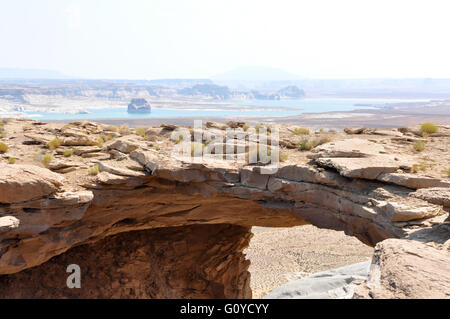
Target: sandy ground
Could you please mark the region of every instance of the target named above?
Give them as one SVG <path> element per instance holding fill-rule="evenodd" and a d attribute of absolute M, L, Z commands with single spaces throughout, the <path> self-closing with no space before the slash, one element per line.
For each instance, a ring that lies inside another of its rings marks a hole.
<path fill-rule="evenodd" d="M 277 287 L 289 281 L 299 279 L 313 273 L 363 261 L 371 260 L 373 248 L 367 246 L 354 237 L 347 236 L 342 232 L 317 228 L 311 225 L 288 228 L 262 228 L 256 227 L 252 229 L 254 236 L 245 252 L 251 263 L 249 270 L 251 274 L 251 286 L 253 293 L 253 298 L 261 298 Z"/>

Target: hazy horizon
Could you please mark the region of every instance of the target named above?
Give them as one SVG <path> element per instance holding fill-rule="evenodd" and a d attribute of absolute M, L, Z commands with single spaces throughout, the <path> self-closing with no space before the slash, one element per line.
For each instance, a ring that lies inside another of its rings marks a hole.
<path fill-rule="evenodd" d="M 0 68 L 47 70 L 78 79 L 121 79 L 214 78 L 240 68 L 262 67 L 275 70 L 275 78 L 284 73 L 300 79 L 369 79 L 450 78 L 450 65 L 447 61 L 450 54 L 450 44 L 446 39 L 450 24 L 447 14 L 450 5 L 445 1 L 364 1 L 346 0 L 337 2 L 330 0 L 308 1 L 259 1 L 253 0 L 220 2 L 204 0 L 183 1 L 133 0 L 127 2 L 114 0 L 49 0 L 35 1 L 19 0 L 0 4 L 0 33 L 6 48 L 0 51 Z"/>

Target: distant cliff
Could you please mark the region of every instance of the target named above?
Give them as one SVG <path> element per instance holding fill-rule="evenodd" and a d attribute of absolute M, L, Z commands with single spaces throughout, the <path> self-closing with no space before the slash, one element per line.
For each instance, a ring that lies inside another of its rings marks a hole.
<path fill-rule="evenodd" d="M 128 113 L 150 113 L 151 111 L 151 107 L 147 100 L 142 98 L 133 98 L 128 106 Z"/>
<path fill-rule="evenodd" d="M 261 92 L 256 90 L 246 91 L 237 91 L 231 90 L 226 86 L 221 86 L 213 84 L 199 84 L 188 88 L 184 88 L 177 90 L 178 95 L 188 96 L 207 97 L 218 100 L 235 99 L 248 99 L 271 100 L 278 100 L 286 98 L 303 98 L 305 95 L 304 91 L 296 86 L 288 86 L 273 92 Z"/>
<path fill-rule="evenodd" d="M 278 90 L 277 94 L 278 93 L 279 94 L 281 98 L 303 98 L 305 97 L 305 93 L 303 89 L 300 89 L 296 86 L 288 86 Z"/>
<path fill-rule="evenodd" d="M 225 86 L 220 86 L 213 84 L 198 84 L 188 88 L 184 88 L 177 91 L 178 94 L 188 96 L 198 96 L 209 97 L 214 99 L 223 100 L 228 99 L 232 96 L 230 89 Z"/>

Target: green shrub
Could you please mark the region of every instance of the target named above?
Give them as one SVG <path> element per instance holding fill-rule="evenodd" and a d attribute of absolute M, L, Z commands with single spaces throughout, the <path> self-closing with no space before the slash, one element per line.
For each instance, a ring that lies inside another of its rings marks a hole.
<path fill-rule="evenodd" d="M 110 141 L 111 140 L 117 136 L 115 133 L 111 133 L 109 134 L 105 134 L 101 135 L 101 139 L 102 138 L 104 142 Z"/>
<path fill-rule="evenodd" d="M 8 151 L 8 147 L 5 143 L 1 142 L 0 143 L 0 153 L 6 153 Z"/>
<path fill-rule="evenodd" d="M 247 131 L 250 127 L 250 126 L 246 124 L 245 123 L 242 127 L 244 131 Z"/>
<path fill-rule="evenodd" d="M 439 127 L 430 122 L 425 122 L 421 124 L 421 129 L 422 135 L 425 134 L 425 135 L 435 133 L 438 131 Z"/>
<path fill-rule="evenodd" d="M 11 164 L 15 164 L 16 160 L 15 158 L 11 157 L 8 158 L 8 163 Z"/>
<path fill-rule="evenodd" d="M 88 174 L 92 176 L 98 175 L 100 171 L 99 170 L 98 166 L 92 166 L 94 167 L 90 167 L 88 170 Z"/>
<path fill-rule="evenodd" d="M 425 146 L 425 141 L 420 140 L 416 141 L 413 145 L 413 148 L 417 151 L 419 152 L 424 150 Z"/>
<path fill-rule="evenodd" d="M 301 151 L 307 150 L 311 150 L 314 146 L 313 142 L 306 138 L 303 138 L 300 143 L 299 146 L 298 150 Z"/>
<path fill-rule="evenodd" d="M 147 136 L 146 133 L 147 128 L 145 127 L 137 127 L 135 131 L 136 135 L 138 135 L 144 138 Z"/>
<path fill-rule="evenodd" d="M 279 158 L 280 162 L 285 162 L 288 158 L 288 154 L 283 153 L 279 155 Z"/>
<path fill-rule="evenodd" d="M 263 127 L 262 125 L 256 125 L 255 128 L 255 132 L 258 133 L 259 133 L 260 129 L 264 128 Z"/>
<path fill-rule="evenodd" d="M 303 138 L 300 143 L 298 149 L 299 151 L 310 150 L 320 145 L 330 142 L 332 140 L 328 137 L 321 137 L 316 139 L 310 140 L 307 138 Z"/>
<path fill-rule="evenodd" d="M 446 172 L 447 176 L 449 176 L 450 178 L 450 167 L 448 167 L 445 172 Z"/>
<path fill-rule="evenodd" d="M 300 128 L 302 127 L 298 128 L 299 127 L 295 128 L 292 132 L 294 133 L 292 134 L 299 135 L 308 135 L 310 132 L 310 130 L 306 128 Z"/>
<path fill-rule="evenodd" d="M 102 137 L 98 137 L 97 140 L 97 146 L 101 148 L 103 148 L 104 140 Z"/>
<path fill-rule="evenodd" d="M 426 171 L 428 167 L 429 166 L 425 163 L 419 163 L 421 164 L 416 164 L 412 165 L 411 170 L 412 173 L 418 173 L 420 171 Z"/>
<path fill-rule="evenodd" d="M 130 133 L 130 132 L 129 128 L 127 124 L 124 124 L 120 126 L 119 130 L 120 134 L 125 135 Z"/>
<path fill-rule="evenodd" d="M 61 139 L 57 138 L 54 138 L 54 139 L 47 143 L 47 147 L 51 150 L 53 150 L 61 145 L 62 142 Z"/>
<path fill-rule="evenodd" d="M 42 161 L 44 165 L 48 165 L 51 161 L 52 159 L 52 155 L 50 154 L 45 154 L 42 159 Z"/>

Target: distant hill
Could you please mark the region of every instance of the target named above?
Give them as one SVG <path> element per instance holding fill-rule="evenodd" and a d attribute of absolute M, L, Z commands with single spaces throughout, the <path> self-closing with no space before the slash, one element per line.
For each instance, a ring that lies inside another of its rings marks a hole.
<path fill-rule="evenodd" d="M 70 78 L 70 77 L 59 72 L 54 70 L 36 69 L 9 68 L 0 68 L 0 79 L 66 79 Z"/>
<path fill-rule="evenodd" d="M 300 76 L 280 69 L 268 67 L 240 67 L 225 73 L 214 76 L 211 78 L 215 81 L 289 81 L 300 80 L 305 79 Z"/>
<path fill-rule="evenodd" d="M 184 88 L 193 86 L 198 85 L 210 85 L 214 83 L 209 79 L 154 79 L 156 80 L 151 80 L 145 81 L 147 84 L 152 85 L 168 87 L 175 88 Z"/>

